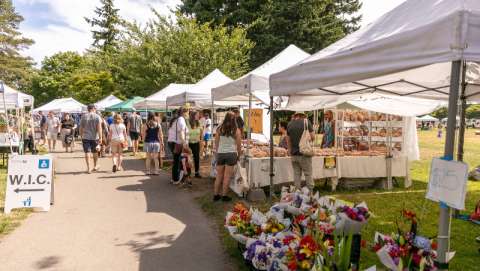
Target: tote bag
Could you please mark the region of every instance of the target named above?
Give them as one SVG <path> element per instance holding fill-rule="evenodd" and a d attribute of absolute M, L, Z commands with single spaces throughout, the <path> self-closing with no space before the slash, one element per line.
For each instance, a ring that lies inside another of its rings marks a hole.
<path fill-rule="evenodd" d="M 299 143 L 299 147 L 300 153 L 305 156 L 313 156 L 314 153 L 312 141 L 308 128 L 308 121 L 306 118 L 304 121 L 304 130 Z"/>

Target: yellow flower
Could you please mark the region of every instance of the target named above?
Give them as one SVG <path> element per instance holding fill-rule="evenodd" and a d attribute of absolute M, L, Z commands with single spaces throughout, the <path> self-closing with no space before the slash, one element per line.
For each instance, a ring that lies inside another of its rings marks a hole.
<path fill-rule="evenodd" d="M 306 254 L 304 255 L 308 258 L 312 256 L 312 252 L 311 250 L 307 248 L 304 248 L 300 250 L 301 255 L 302 254 Z"/>
<path fill-rule="evenodd" d="M 309 270 L 311 269 L 311 265 L 309 261 L 307 260 L 303 260 L 300 264 L 301 269 L 306 270 L 304 269 Z"/>

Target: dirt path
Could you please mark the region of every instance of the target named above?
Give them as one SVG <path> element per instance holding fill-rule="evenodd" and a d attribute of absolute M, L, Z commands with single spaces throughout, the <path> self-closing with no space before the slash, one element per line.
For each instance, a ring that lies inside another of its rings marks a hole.
<path fill-rule="evenodd" d="M 207 219 L 192 198 L 191 194 L 169 184 L 169 174 L 149 178 L 142 173 L 143 162 L 139 160 L 127 159 L 125 163 L 126 171 L 113 174 L 110 167 L 111 163 L 107 158 L 101 160 L 101 172 L 90 175 L 84 174 L 84 161 L 81 152 L 71 154 L 56 154 L 57 177 L 56 182 L 56 202 L 49 213 L 34 213 L 20 227 L 0 241 L 0 270 L 10 271 L 37 270 L 77 270 L 81 271 L 128 270 L 152 271 L 157 270 L 229 270 L 216 233 Z"/>

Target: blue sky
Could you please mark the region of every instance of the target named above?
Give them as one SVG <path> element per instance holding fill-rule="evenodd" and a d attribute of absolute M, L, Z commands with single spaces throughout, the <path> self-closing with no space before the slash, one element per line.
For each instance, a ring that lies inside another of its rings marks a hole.
<path fill-rule="evenodd" d="M 94 8 L 99 5 L 99 0 L 12 0 L 17 10 L 26 19 L 21 25 L 21 30 L 25 36 L 35 40 L 35 44 L 23 53 L 32 57 L 39 64 L 43 58 L 59 51 L 72 51 L 83 52 L 91 43 L 91 36 L 89 31 L 89 27 L 83 17 L 92 17 Z M 163 14 L 170 14 L 169 10 L 177 5 L 181 1 L 177 0 L 116 0 L 115 3 L 120 10 L 120 15 L 129 20 L 134 20 L 143 23 L 152 17 L 151 6 Z M 361 25 L 366 25 L 405 0 L 364 0 L 361 12 L 364 18 Z"/>

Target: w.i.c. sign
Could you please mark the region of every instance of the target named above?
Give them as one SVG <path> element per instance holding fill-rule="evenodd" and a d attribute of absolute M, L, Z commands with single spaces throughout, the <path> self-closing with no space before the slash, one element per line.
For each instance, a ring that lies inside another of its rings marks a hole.
<path fill-rule="evenodd" d="M 52 159 L 51 155 L 12 155 L 9 160 L 8 168 L 6 192 L 4 213 L 10 213 L 13 208 L 32 208 L 37 207 L 46 211 L 50 210 L 52 185 L 52 174 L 53 170 Z"/>

